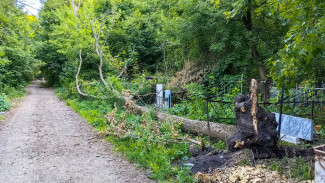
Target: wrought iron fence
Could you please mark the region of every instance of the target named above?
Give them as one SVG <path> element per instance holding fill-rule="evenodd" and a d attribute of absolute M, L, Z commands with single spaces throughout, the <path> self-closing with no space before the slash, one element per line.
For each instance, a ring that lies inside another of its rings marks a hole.
<path fill-rule="evenodd" d="M 277 97 L 275 101 L 271 102 L 265 101 L 260 101 L 259 106 L 263 108 L 266 112 L 273 113 L 277 113 L 284 114 L 306 118 L 318 121 L 321 121 L 325 119 L 325 97 L 324 93 L 325 89 L 321 89 L 311 90 L 309 92 L 305 92 L 303 95 L 285 96 L 283 91 L 283 96 Z M 235 124 L 235 118 L 236 120 L 233 104 L 232 102 L 217 100 L 206 99 L 206 113 L 207 121 L 229 124 Z"/>
<path fill-rule="evenodd" d="M 236 120 L 233 104 L 233 102 L 220 101 L 218 100 L 205 99 L 206 101 L 206 119 L 207 121 L 216 122 L 227 124 L 235 124 L 235 118 Z"/>

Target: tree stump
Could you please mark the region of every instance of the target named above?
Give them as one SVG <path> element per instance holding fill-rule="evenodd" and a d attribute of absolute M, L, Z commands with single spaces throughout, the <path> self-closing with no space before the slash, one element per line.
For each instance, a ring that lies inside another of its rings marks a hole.
<path fill-rule="evenodd" d="M 234 105 L 236 116 L 236 130 L 234 134 L 227 140 L 228 150 L 230 151 L 234 151 L 246 148 L 257 150 L 254 152 L 263 152 L 263 156 L 268 156 L 274 153 L 277 148 L 278 137 L 276 127 L 277 129 L 277 124 L 274 113 L 268 113 L 262 108 L 258 106 L 257 95 L 257 81 L 253 79 L 251 83 L 251 88 L 250 95 L 239 95 L 234 98 Z"/>

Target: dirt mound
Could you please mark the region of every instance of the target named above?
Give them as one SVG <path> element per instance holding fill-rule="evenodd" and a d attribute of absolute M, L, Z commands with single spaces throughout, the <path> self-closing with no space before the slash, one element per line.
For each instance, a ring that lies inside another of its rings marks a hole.
<path fill-rule="evenodd" d="M 275 154 L 271 154 L 275 156 L 260 156 L 267 154 L 259 150 L 257 151 L 248 149 L 244 149 L 239 151 L 233 152 L 227 152 L 219 151 L 215 149 L 210 147 L 206 147 L 202 149 L 202 150 L 198 148 L 194 149 L 190 149 L 193 156 L 187 161 L 185 163 L 192 166 L 191 171 L 192 174 L 195 174 L 199 172 L 206 173 L 213 173 L 217 169 L 229 167 L 233 166 L 237 166 L 239 164 L 255 164 L 256 160 L 272 158 L 278 158 L 280 159 L 284 157 L 313 157 L 314 153 L 312 149 L 304 149 L 300 147 L 296 146 L 280 146 Z"/>

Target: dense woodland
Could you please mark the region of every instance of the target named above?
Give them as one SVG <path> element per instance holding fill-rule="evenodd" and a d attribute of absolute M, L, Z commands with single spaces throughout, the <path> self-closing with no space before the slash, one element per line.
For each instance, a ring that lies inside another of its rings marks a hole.
<path fill-rule="evenodd" d="M 167 143 L 182 136 L 178 124 L 161 123 L 158 132 L 153 133 L 151 127 L 156 119 L 154 110 L 145 116 L 126 114 L 123 107 L 125 101 L 123 97 L 127 92 L 137 96 L 152 93 L 152 83 L 166 83 L 166 88 L 175 91 L 186 91 L 193 94 L 189 96 L 193 100 L 202 99 L 209 94 L 220 92 L 225 84 L 229 90 L 225 93 L 232 99 L 239 91 L 239 87 L 234 83 L 244 76 L 244 81 L 255 78 L 261 81 L 275 82 L 278 90 L 283 89 L 287 91 L 299 84 L 320 87 L 325 78 L 325 1 L 321 0 L 181 0 L 45 0 L 37 18 L 23 11 L 23 2 L 12 0 L 1 0 L 0 5 L 0 112 L 10 108 L 10 99 L 24 94 L 24 88 L 36 77 L 44 77 L 46 82 L 45 86 L 56 87 L 58 95 L 100 131 L 104 129 L 124 135 L 128 129 L 132 129 L 131 137 L 120 139 L 113 135 L 108 137 L 119 150 L 123 152 L 133 161 L 148 169 L 150 177 L 160 180 L 175 179 L 181 182 L 191 182 L 193 177 L 188 176 L 188 170 L 172 166 L 171 162 L 188 156 L 187 144 Z M 220 141 L 213 144 L 217 147 L 225 148 L 224 142 Z M 193 110 L 196 118 L 198 108 L 195 106 L 187 110 Z M 165 138 L 166 142 L 161 144 L 157 137 Z"/>

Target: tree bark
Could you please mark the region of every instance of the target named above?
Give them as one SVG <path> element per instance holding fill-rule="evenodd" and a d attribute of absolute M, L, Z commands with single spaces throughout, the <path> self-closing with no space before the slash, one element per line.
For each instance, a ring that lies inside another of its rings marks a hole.
<path fill-rule="evenodd" d="M 186 118 L 168 114 L 160 112 L 157 112 L 157 116 L 158 120 L 163 121 L 169 121 L 174 123 L 178 123 L 182 124 L 180 126 L 183 131 L 189 132 L 195 134 L 202 134 L 207 136 L 210 134 L 209 133 L 206 121 L 201 121 L 188 119 Z M 216 123 L 210 123 L 211 132 L 211 139 L 225 140 L 231 136 L 235 131 L 235 126 L 231 125 L 227 125 Z M 125 96 L 124 99 L 126 101 L 125 108 L 129 113 L 138 114 L 144 114 L 150 111 L 150 109 L 148 108 L 136 105 L 134 101 L 132 100 L 132 96 Z"/>
<path fill-rule="evenodd" d="M 258 65 L 259 74 L 260 76 L 260 80 L 265 80 L 266 76 L 266 74 L 265 69 L 263 64 L 260 60 L 260 56 L 258 51 L 257 48 L 257 44 L 253 44 L 251 47 L 252 55 L 253 59 L 255 60 Z M 251 10 L 249 7 L 248 9 L 245 16 L 243 16 L 242 20 L 245 26 L 248 31 L 252 31 L 253 29 L 253 24 L 252 19 Z"/>
<path fill-rule="evenodd" d="M 252 58 L 254 59 L 256 63 L 258 68 L 259 76 L 260 81 L 266 81 L 266 76 L 267 76 L 264 65 L 260 57 L 260 55 L 257 48 L 258 47 L 257 43 L 253 43 L 253 44 L 251 47 Z M 251 11 L 250 7 L 251 5 L 251 1 L 249 0 L 248 8 L 245 15 L 242 17 L 242 21 L 244 24 L 247 30 L 252 32 L 254 28 L 253 24 Z M 263 100 L 265 101 L 267 100 L 269 96 L 269 92 L 267 87 L 267 83 L 265 82 L 260 82 L 261 90 L 260 92 Z"/>
<path fill-rule="evenodd" d="M 97 98 L 97 97 L 92 95 L 88 95 L 82 92 L 79 85 L 79 76 L 82 64 L 82 51 L 80 48 L 79 55 L 79 64 L 77 72 L 75 76 L 76 82 L 76 87 L 78 94 L 84 97 L 86 97 Z"/>

